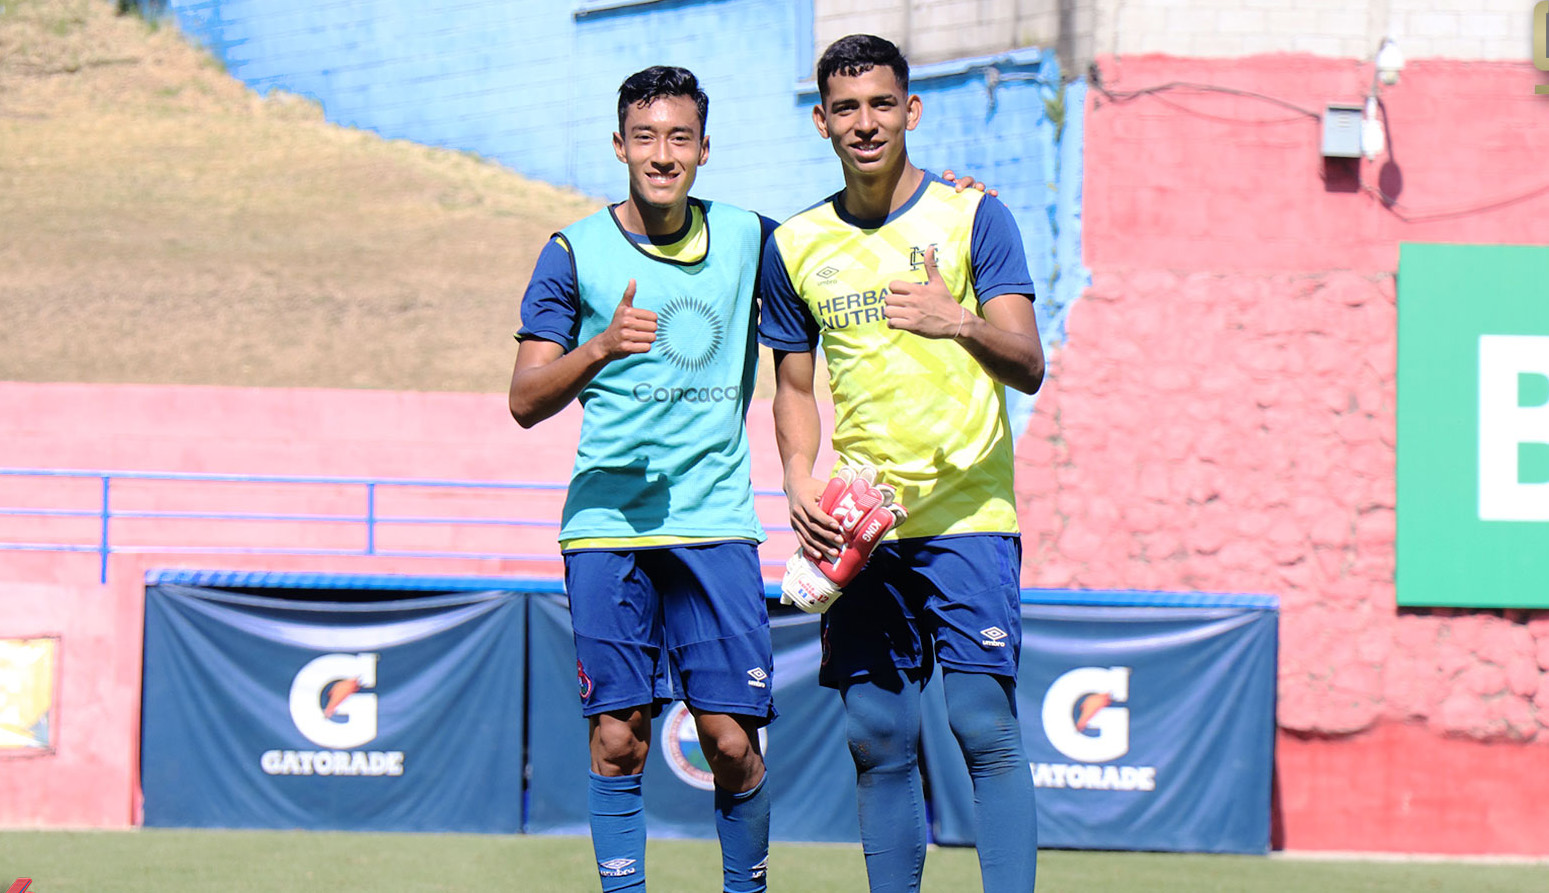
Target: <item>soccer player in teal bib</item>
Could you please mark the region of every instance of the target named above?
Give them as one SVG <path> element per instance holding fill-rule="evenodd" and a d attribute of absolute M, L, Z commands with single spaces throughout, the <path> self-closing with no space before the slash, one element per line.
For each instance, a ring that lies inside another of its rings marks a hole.
<path fill-rule="evenodd" d="M 743 209 L 689 197 L 697 170 L 708 158 L 707 97 L 689 71 L 659 65 L 626 78 L 619 92 L 615 154 L 629 169 L 629 198 L 567 227 L 544 247 L 523 300 L 520 342 L 510 389 L 510 412 L 527 428 L 579 398 L 584 408 L 578 454 L 560 528 L 584 716 L 588 717 L 591 764 L 588 803 L 594 849 L 603 891 L 646 889 L 642 776 L 654 718 L 676 687 L 689 706 L 715 780 L 714 805 L 726 893 L 765 891 L 770 808 L 757 730 L 775 718 L 768 611 L 755 547 L 765 536 L 754 512 L 745 421 L 756 369 L 755 317 L 758 258 L 771 222 Z"/>
<path fill-rule="evenodd" d="M 820 101 L 813 119 L 842 162 L 845 189 L 783 223 L 765 245 L 760 338 L 776 356 L 775 423 L 793 526 L 810 559 L 835 558 L 843 542 L 838 523 L 819 507 L 824 482 L 813 475 L 821 431 L 814 393 L 814 349 L 822 343 L 835 407 L 833 445 L 841 465 L 873 465 L 908 511 L 823 616 L 824 654 L 819 683 L 839 690 L 846 712 L 846 732 L 857 773 L 860 828 L 870 887 L 873 892 L 918 891 L 925 857 L 926 817 L 918 758 L 921 689 L 940 663 L 950 721 L 972 777 L 978 853 L 985 892 L 1033 891 L 1036 881 L 1036 821 L 1033 784 L 1016 714 L 1015 685 L 1021 632 L 1019 595 L 1020 545 L 1012 484 L 1013 454 L 1003 391 L 1007 385 L 1032 394 L 1041 385 L 1044 363 L 1021 238 L 1010 212 L 992 196 L 955 190 L 909 162 L 904 137 L 921 119 L 921 99 L 908 93 L 908 64 L 895 46 L 882 38 L 855 34 L 828 47 L 816 67 Z"/>

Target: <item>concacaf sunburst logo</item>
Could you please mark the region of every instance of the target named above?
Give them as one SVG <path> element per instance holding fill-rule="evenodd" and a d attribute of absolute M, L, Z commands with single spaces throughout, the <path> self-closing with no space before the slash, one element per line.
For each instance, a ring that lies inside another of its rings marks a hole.
<path fill-rule="evenodd" d="M 711 360 L 719 349 L 724 335 L 724 326 L 706 303 L 697 298 L 682 297 L 671 300 L 660 313 L 660 332 L 657 344 L 669 360 L 681 368 L 691 371 L 703 369 Z"/>

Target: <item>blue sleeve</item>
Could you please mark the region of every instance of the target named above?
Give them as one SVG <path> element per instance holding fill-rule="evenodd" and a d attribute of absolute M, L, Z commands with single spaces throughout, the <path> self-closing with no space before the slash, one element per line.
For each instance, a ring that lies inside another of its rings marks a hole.
<path fill-rule="evenodd" d="M 542 248 L 521 303 L 521 326 L 516 337 L 521 340 L 537 338 L 560 344 L 567 352 L 575 348 L 579 324 L 577 279 L 570 253 L 561 236 L 556 235 Z"/>
<path fill-rule="evenodd" d="M 761 311 L 759 325 L 759 342 L 771 349 L 786 352 L 804 352 L 814 350 L 818 342 L 819 327 L 794 288 L 776 242 L 773 238 L 766 238 L 760 272 Z"/>
<path fill-rule="evenodd" d="M 779 222 L 763 215 L 759 214 L 758 217 L 760 222 L 762 235 L 761 243 L 767 244 L 775 229 L 779 226 Z"/>
<path fill-rule="evenodd" d="M 762 283 L 763 266 L 767 247 L 773 245 L 773 232 L 779 226 L 779 222 L 761 214 L 757 214 L 761 229 L 760 246 L 760 252 L 758 264 L 758 275 L 754 289 L 755 307 L 761 307 L 763 298 Z"/>
<path fill-rule="evenodd" d="M 1030 278 L 1019 228 L 1009 209 L 994 196 L 985 195 L 976 210 L 970 242 L 970 253 L 975 289 L 981 303 L 1003 294 L 1024 294 L 1031 300 L 1035 298 L 1035 287 Z"/>

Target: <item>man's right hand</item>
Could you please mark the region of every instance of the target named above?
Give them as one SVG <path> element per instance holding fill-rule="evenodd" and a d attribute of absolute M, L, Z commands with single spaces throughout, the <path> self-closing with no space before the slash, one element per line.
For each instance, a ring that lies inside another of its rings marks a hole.
<path fill-rule="evenodd" d="M 635 307 L 633 303 L 636 291 L 636 281 L 631 278 L 607 328 L 596 336 L 605 359 L 611 361 L 631 355 L 647 352 L 656 338 L 658 315 L 652 311 Z"/>
<path fill-rule="evenodd" d="M 803 552 L 814 562 L 825 559 L 832 560 L 838 557 L 845 540 L 840 523 L 822 509 L 821 501 L 827 483 L 807 475 L 788 482 L 787 487 L 791 523 Z"/>

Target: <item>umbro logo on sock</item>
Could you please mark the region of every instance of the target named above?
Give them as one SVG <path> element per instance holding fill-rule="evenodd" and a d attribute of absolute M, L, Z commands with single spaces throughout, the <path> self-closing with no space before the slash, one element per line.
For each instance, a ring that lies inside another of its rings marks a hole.
<path fill-rule="evenodd" d="M 767 865 L 768 857 L 766 857 L 750 869 L 750 878 L 757 879 L 765 878 L 767 873 Z"/>
<path fill-rule="evenodd" d="M 599 874 L 604 877 L 622 877 L 634 874 L 636 870 L 636 860 L 628 858 L 616 858 L 599 862 Z"/>

